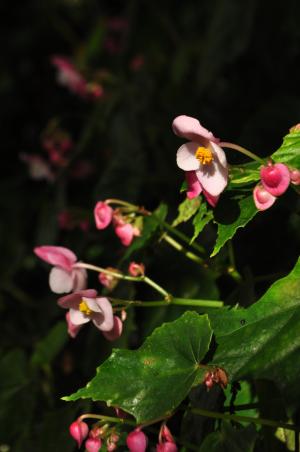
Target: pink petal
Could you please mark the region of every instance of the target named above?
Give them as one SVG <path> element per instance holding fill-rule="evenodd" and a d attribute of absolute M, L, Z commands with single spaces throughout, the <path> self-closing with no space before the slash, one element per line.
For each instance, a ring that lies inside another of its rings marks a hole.
<path fill-rule="evenodd" d="M 114 316 L 114 325 L 112 329 L 112 330 L 105 332 L 103 330 L 103 334 L 106 339 L 110 341 L 113 341 L 117 339 L 121 336 L 123 328 L 123 324 L 121 319 L 117 316 Z"/>
<path fill-rule="evenodd" d="M 279 196 L 283 194 L 287 189 L 289 185 L 290 181 L 290 172 L 286 165 L 279 163 L 273 164 L 275 165 L 270 164 L 262 167 L 260 171 L 261 179 L 262 184 L 266 190 L 274 196 Z"/>
<path fill-rule="evenodd" d="M 105 202 L 99 201 L 95 206 L 94 211 L 94 215 L 96 226 L 96 228 L 101 230 L 106 228 L 110 223 L 112 219 L 113 215 L 113 209 L 107 204 Z"/>
<path fill-rule="evenodd" d="M 101 311 L 102 316 L 93 315 L 93 316 L 92 320 L 96 327 L 102 331 L 111 331 L 114 326 L 113 312 L 111 304 L 107 298 L 101 297 L 103 298 L 98 298 L 97 297 L 96 302 Z"/>
<path fill-rule="evenodd" d="M 72 275 L 73 283 L 73 289 L 71 290 L 75 291 L 73 292 L 85 289 L 87 285 L 87 272 L 85 269 L 81 268 L 73 268 L 71 275 Z"/>
<path fill-rule="evenodd" d="M 41 259 L 55 266 L 61 267 L 69 271 L 72 269 L 72 265 L 77 261 L 76 255 L 70 250 L 64 247 L 56 246 L 42 246 L 34 248 L 34 253 Z"/>
<path fill-rule="evenodd" d="M 219 196 L 213 196 L 209 194 L 209 193 L 204 190 L 203 189 L 203 193 L 207 201 L 212 207 L 216 207 L 217 203 L 219 199 Z"/>
<path fill-rule="evenodd" d="M 75 338 L 79 332 L 81 328 L 81 325 L 76 325 L 71 322 L 70 317 L 70 313 L 69 310 L 66 314 L 66 318 L 68 333 L 72 338 Z"/>
<path fill-rule="evenodd" d="M 80 325 L 87 323 L 90 321 L 90 318 L 84 314 L 84 313 L 77 309 L 70 309 L 69 314 L 70 312 L 70 316 L 69 318 L 73 325 L 77 326 Z"/>
<path fill-rule="evenodd" d="M 218 160 L 213 160 L 210 164 L 206 165 L 201 165 L 201 167 L 196 173 L 198 179 L 203 189 L 211 196 L 215 197 L 219 195 L 225 188 L 227 184 L 228 178 L 228 170 L 221 165 Z"/>
<path fill-rule="evenodd" d="M 196 197 L 202 192 L 202 188 L 195 171 L 188 171 L 184 173 L 186 174 L 185 175 L 188 187 L 187 192 L 187 196 L 190 200 Z"/>
<path fill-rule="evenodd" d="M 253 194 L 254 202 L 256 206 L 257 209 L 261 211 L 265 210 L 269 208 L 273 205 L 276 200 L 276 197 L 274 196 L 265 189 L 262 185 L 258 184 L 254 189 Z"/>
<path fill-rule="evenodd" d="M 121 242 L 124 246 L 129 246 L 131 243 L 133 239 L 134 235 L 134 233 L 132 225 L 128 223 L 123 225 L 115 227 L 115 231 L 116 235 L 120 238 Z"/>
<path fill-rule="evenodd" d="M 182 115 L 175 118 L 172 125 L 173 130 L 175 134 L 179 136 L 187 139 L 193 141 L 198 141 L 202 139 L 212 141 L 216 143 L 219 142 L 219 139 L 215 137 L 212 133 L 202 126 L 198 120 L 194 118 L 184 115 Z"/>
<path fill-rule="evenodd" d="M 200 166 L 200 163 L 195 156 L 195 153 L 198 147 L 199 147 L 199 143 L 191 142 L 189 142 L 184 144 L 177 150 L 177 154 L 176 158 L 177 162 L 177 166 L 181 169 L 185 171 L 189 171 L 198 170 Z"/>
<path fill-rule="evenodd" d="M 84 290 L 72 293 L 63 297 L 60 297 L 57 302 L 60 307 L 68 309 L 73 308 L 73 309 L 77 309 L 80 302 L 83 298 L 96 298 L 97 296 L 97 291 L 93 289 L 86 289 L 88 290 Z"/>
<path fill-rule="evenodd" d="M 227 168 L 228 164 L 227 163 L 226 155 L 224 151 L 220 146 L 216 144 L 211 142 L 210 145 L 213 151 L 214 156 L 215 160 L 216 158 L 224 168 Z"/>
<path fill-rule="evenodd" d="M 70 272 L 59 267 L 53 267 L 50 272 L 49 277 L 49 285 L 52 292 L 59 294 L 71 292 L 73 288 L 73 279 Z"/>
<path fill-rule="evenodd" d="M 297 169 L 291 169 L 290 171 L 290 175 L 291 183 L 295 185 L 300 185 L 300 171 Z"/>

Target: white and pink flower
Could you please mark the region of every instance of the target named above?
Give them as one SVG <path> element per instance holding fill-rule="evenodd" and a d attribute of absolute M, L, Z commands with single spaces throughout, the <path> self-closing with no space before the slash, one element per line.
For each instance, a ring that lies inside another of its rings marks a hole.
<path fill-rule="evenodd" d="M 86 97 L 86 85 L 87 83 L 83 76 L 81 75 L 74 65 L 70 62 L 68 58 L 61 56 L 56 55 L 51 58 L 52 64 L 56 67 L 58 72 L 57 75 L 57 79 L 58 83 L 62 85 L 67 87 L 70 91 L 82 97 Z"/>
<path fill-rule="evenodd" d="M 181 115 L 174 119 L 172 126 L 174 133 L 179 136 L 190 140 L 181 146 L 177 152 L 177 166 L 186 172 L 186 177 L 188 185 L 187 196 L 191 199 L 203 193 L 209 203 L 214 207 L 217 203 L 219 196 L 228 184 L 228 167 L 226 157 L 222 148 L 218 145 L 219 141 L 212 133 L 202 126 L 198 120 L 189 116 Z"/>
<path fill-rule="evenodd" d="M 87 280 L 87 273 L 85 269 L 81 268 L 76 268 L 77 258 L 73 252 L 67 248 L 58 246 L 42 246 L 34 248 L 34 253 L 41 259 L 54 266 L 50 272 L 49 277 L 49 284 L 52 291 L 59 294 L 85 289 Z"/>
<path fill-rule="evenodd" d="M 100 201 L 96 203 L 94 210 L 94 216 L 95 220 L 96 228 L 100 230 L 104 229 L 111 223 L 113 216 L 113 210 L 106 202 Z"/>

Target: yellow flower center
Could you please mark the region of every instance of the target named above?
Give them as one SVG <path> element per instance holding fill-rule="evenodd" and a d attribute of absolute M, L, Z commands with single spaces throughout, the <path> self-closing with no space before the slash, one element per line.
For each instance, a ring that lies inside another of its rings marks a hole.
<path fill-rule="evenodd" d="M 91 315 L 93 311 L 88 307 L 87 303 L 83 300 L 82 300 L 79 305 L 79 310 L 85 314 L 86 316 L 90 316 Z"/>
<path fill-rule="evenodd" d="M 209 164 L 213 161 L 214 158 L 211 150 L 207 148 L 199 146 L 196 151 L 195 154 L 196 159 L 201 163 L 204 165 Z"/>

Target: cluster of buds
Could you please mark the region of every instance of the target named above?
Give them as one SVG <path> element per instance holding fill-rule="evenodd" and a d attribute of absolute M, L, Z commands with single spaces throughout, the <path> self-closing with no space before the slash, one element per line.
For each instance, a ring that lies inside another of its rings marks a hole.
<path fill-rule="evenodd" d="M 223 389 L 225 389 L 228 383 L 228 377 L 224 369 L 220 368 L 216 368 L 206 372 L 203 381 L 203 385 L 204 383 L 208 391 L 209 390 L 216 384 L 217 384 Z"/>
<path fill-rule="evenodd" d="M 121 242 L 124 246 L 129 246 L 132 242 L 135 236 L 141 236 L 141 216 L 137 217 L 134 212 L 124 214 L 121 208 L 114 209 L 106 202 L 100 201 L 96 203 L 94 210 L 94 216 L 95 220 L 96 228 L 100 230 L 104 229 L 112 223 L 116 234 L 119 238 Z"/>
<path fill-rule="evenodd" d="M 299 169 L 289 168 L 283 163 L 273 163 L 270 161 L 266 166 L 261 166 L 260 173 L 261 182 L 254 188 L 253 195 L 255 204 L 258 210 L 265 210 L 271 207 L 275 202 L 278 196 L 282 196 L 288 188 L 290 183 L 296 185 L 300 185 L 300 173 Z"/>
<path fill-rule="evenodd" d="M 110 428 L 108 424 L 100 427 L 97 425 L 90 429 L 86 423 L 79 418 L 70 425 L 69 430 L 71 435 L 77 443 L 79 449 L 85 439 L 85 444 L 84 444 L 86 452 L 99 452 L 105 440 L 106 448 L 107 452 L 112 452 L 117 449 L 117 444 L 119 440 L 119 436 L 114 428 Z"/>

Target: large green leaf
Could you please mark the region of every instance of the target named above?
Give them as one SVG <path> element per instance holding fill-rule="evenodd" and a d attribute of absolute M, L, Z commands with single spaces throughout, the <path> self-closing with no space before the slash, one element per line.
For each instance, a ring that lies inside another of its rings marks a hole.
<path fill-rule="evenodd" d="M 235 428 L 228 423 L 223 421 L 222 426 L 220 431 L 213 432 L 206 437 L 201 446 L 199 452 L 253 452 L 255 444 L 257 438 L 257 434 L 254 425 L 247 426 L 249 427 L 239 429 Z"/>
<path fill-rule="evenodd" d="M 289 275 L 273 284 L 260 300 L 247 309 L 240 309 L 212 314 L 210 318 L 218 346 L 212 363 L 225 368 L 231 380 L 235 380 L 251 378 L 269 379 L 275 381 L 280 389 L 284 391 L 286 396 L 296 397 L 300 395 L 299 377 L 300 369 L 300 361 L 299 357 L 300 349 L 300 258 L 294 269 Z"/>
<path fill-rule="evenodd" d="M 215 221 L 218 225 L 217 238 L 215 246 L 211 256 L 212 257 L 216 255 L 228 240 L 232 238 L 235 234 L 238 228 L 244 227 L 257 213 L 258 211 L 254 203 L 252 195 L 247 196 L 238 200 L 232 199 L 232 206 L 229 206 L 233 213 L 232 218 L 228 217 L 223 220 L 223 218 L 219 219 L 218 220 L 215 214 Z M 230 212 L 228 208 L 227 213 Z"/>
<path fill-rule="evenodd" d="M 97 374 L 86 386 L 70 396 L 64 398 L 64 400 L 73 401 L 82 398 L 90 398 L 96 401 L 106 401 L 107 405 L 120 407 L 134 416 L 139 424 L 158 418 L 166 416 L 174 410 L 188 394 L 193 385 L 199 382 L 203 376 L 203 368 L 199 367 L 200 362 L 208 351 L 212 333 L 207 315 L 200 316 L 194 312 L 187 312 L 174 322 L 166 323 L 156 329 L 151 336 L 147 338 L 143 345 L 137 351 L 123 350 L 114 350 L 110 358 L 97 369 Z"/>
<path fill-rule="evenodd" d="M 271 155 L 271 157 L 274 161 L 284 163 L 292 167 L 300 169 L 300 129 L 290 133 L 284 137 L 283 142 L 280 148 L 276 152 Z"/>

